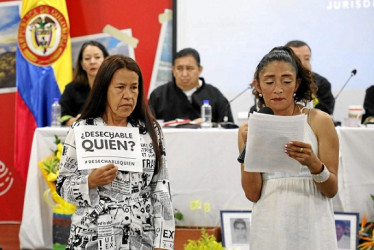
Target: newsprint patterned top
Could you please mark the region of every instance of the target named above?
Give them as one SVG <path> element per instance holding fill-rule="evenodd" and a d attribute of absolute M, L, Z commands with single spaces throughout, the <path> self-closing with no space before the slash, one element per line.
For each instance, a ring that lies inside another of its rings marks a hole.
<path fill-rule="evenodd" d="M 59 176 L 56 185 L 58 193 L 68 202 L 77 205 L 77 209 L 73 217 L 67 249 L 138 249 L 145 250 L 157 248 L 174 249 L 174 235 L 175 227 L 168 176 L 167 172 L 163 134 L 159 130 L 157 134 L 162 153 L 162 166 L 158 174 L 153 174 L 156 163 L 156 158 L 151 139 L 147 132 L 142 132 L 142 126 L 137 124 L 129 124 L 128 126 L 139 127 L 143 168 L 143 173 L 122 171 L 118 171 L 118 175 L 112 183 L 107 185 L 89 189 L 88 184 L 88 176 L 93 170 L 78 170 L 74 133 L 74 128 L 83 125 L 106 125 L 100 117 L 77 122 L 70 129 L 66 138 L 61 159 Z"/>

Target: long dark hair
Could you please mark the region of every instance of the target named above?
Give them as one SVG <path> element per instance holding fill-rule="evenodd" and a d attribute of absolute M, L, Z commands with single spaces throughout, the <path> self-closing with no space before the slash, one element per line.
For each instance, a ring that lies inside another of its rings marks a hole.
<path fill-rule="evenodd" d="M 97 47 L 102 51 L 104 59 L 105 58 L 110 55 L 109 54 L 105 47 L 100 43 L 96 41 L 92 40 L 86 42 L 82 45 L 78 55 L 77 61 L 75 66 L 74 71 L 73 82 L 76 83 L 81 83 L 89 85 L 86 71 L 82 68 L 81 64 L 83 57 L 83 53 L 86 47 L 89 46 L 93 46 Z"/>
<path fill-rule="evenodd" d="M 161 132 L 161 128 L 152 114 L 146 102 L 144 95 L 144 86 L 142 74 L 139 66 L 132 58 L 119 55 L 113 55 L 106 58 L 101 65 L 96 76 L 94 83 L 82 112 L 80 119 L 96 118 L 103 117 L 107 104 L 107 91 L 113 76 L 117 70 L 124 69 L 124 68 L 134 72 L 139 76 L 139 84 L 138 88 L 139 92 L 136 105 L 134 110 L 128 118 L 128 122 L 135 126 L 139 127 L 140 133 L 144 134 L 148 131 L 152 141 L 153 146 L 156 156 L 156 164 L 155 172 L 157 173 L 162 165 L 161 163 L 162 145 L 159 144 L 157 134 Z"/>
<path fill-rule="evenodd" d="M 296 103 L 300 101 L 305 104 L 313 99 L 313 94 L 315 94 L 317 89 L 316 85 L 312 77 L 311 72 L 303 67 L 301 61 L 296 55 L 291 48 L 284 46 L 280 46 L 272 49 L 269 53 L 264 56 L 257 66 L 255 72 L 254 77 L 259 83 L 259 75 L 263 68 L 267 66 L 270 62 L 277 61 L 283 61 L 288 63 L 295 69 L 296 73 L 296 80 L 300 79 L 301 81 L 294 98 Z M 254 88 L 252 92 L 258 100 L 258 105 L 261 109 L 265 104 L 263 98 L 259 96 L 259 92 Z"/>

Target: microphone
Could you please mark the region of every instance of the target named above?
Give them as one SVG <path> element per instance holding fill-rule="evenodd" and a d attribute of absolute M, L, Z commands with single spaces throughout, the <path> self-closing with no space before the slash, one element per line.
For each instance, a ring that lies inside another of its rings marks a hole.
<path fill-rule="evenodd" d="M 335 102 L 342 91 L 345 87 L 352 77 L 356 75 L 357 71 L 356 69 L 353 69 L 351 72 L 350 76 L 345 83 L 338 93 L 334 98 Z"/>
<path fill-rule="evenodd" d="M 246 144 L 245 144 L 237 159 L 238 162 L 242 164 L 244 163 L 245 156 L 246 150 Z M 271 115 L 274 115 L 274 113 L 272 109 L 268 107 L 263 107 L 257 112 L 259 113 Z"/>
<path fill-rule="evenodd" d="M 224 116 L 223 122 L 219 122 L 218 125 L 220 127 L 228 129 L 237 128 L 239 126 L 232 122 L 228 122 L 228 118 L 227 113 L 230 107 L 230 104 L 234 101 L 244 93 L 248 90 L 252 88 L 252 86 L 251 84 L 247 87 L 237 95 L 229 101 L 225 107 L 224 112 L 225 115 Z"/>

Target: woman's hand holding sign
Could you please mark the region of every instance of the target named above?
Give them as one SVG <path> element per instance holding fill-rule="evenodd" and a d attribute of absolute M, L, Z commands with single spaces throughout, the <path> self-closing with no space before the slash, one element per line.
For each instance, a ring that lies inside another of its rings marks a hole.
<path fill-rule="evenodd" d="M 89 176 L 88 177 L 88 184 L 90 189 L 98 186 L 102 186 L 106 185 L 110 183 L 114 180 L 117 175 L 118 171 L 118 166 L 117 168 L 114 164 L 110 163 L 99 168 L 93 170 Z"/>

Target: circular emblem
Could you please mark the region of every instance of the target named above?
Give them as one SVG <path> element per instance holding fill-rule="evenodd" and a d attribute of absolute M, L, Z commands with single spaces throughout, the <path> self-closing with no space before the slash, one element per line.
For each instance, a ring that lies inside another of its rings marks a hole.
<path fill-rule="evenodd" d="M 12 176 L 12 174 L 2 161 L 0 161 L 0 196 L 1 196 L 7 193 L 10 189 L 11 188 L 14 181 L 14 179 Z"/>
<path fill-rule="evenodd" d="M 24 57 L 31 63 L 41 66 L 46 66 L 51 64 L 57 60 L 62 54 L 66 47 L 69 35 L 69 30 L 67 22 L 63 14 L 55 8 L 47 5 L 42 5 L 32 9 L 25 14 L 20 23 L 18 33 L 18 41 L 20 50 Z"/>

